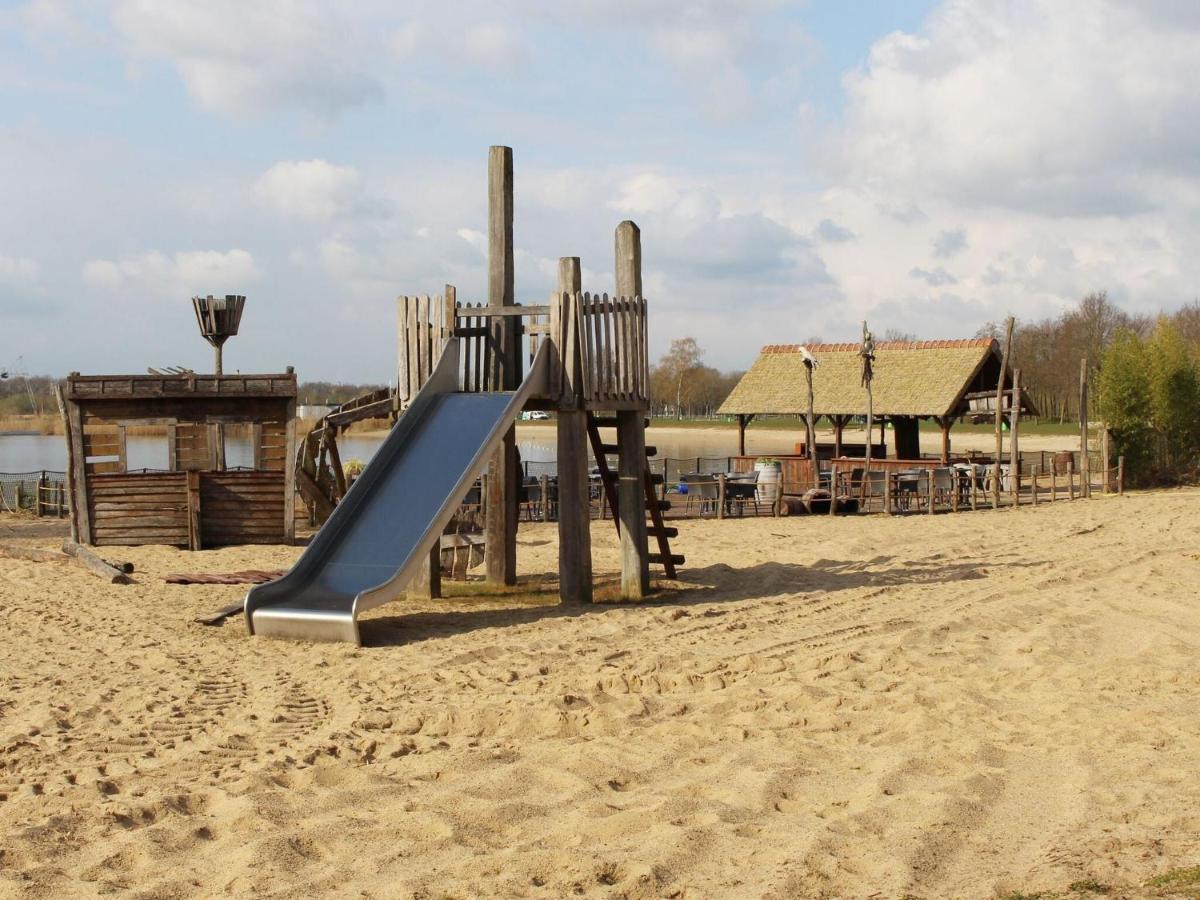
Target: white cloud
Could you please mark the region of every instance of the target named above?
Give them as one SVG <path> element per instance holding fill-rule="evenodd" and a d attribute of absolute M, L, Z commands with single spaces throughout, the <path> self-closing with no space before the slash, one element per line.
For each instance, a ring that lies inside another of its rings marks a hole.
<path fill-rule="evenodd" d="M 1144 14 L 1140 4 L 1101 0 L 1062 3 L 1057 0 L 946 0 L 931 14 L 919 34 L 895 33 L 874 43 L 866 66 L 845 79 L 849 102 L 845 130 L 836 145 L 839 167 L 860 183 L 911 199 L 935 197 L 1061 216 L 1134 213 L 1165 201 L 1175 178 L 1195 176 L 1200 149 L 1200 132 L 1192 126 L 1200 114 L 1200 97 L 1184 74 L 1200 69 L 1200 40 L 1168 16 Z"/>
<path fill-rule="evenodd" d="M 155 299 L 177 297 L 181 299 L 200 294 L 240 293 L 245 284 L 258 280 L 260 274 L 250 253 L 239 248 L 226 251 L 183 251 L 168 255 L 158 251 L 149 251 L 140 255 L 119 260 L 96 259 L 84 264 L 81 275 L 86 284 L 106 290 L 136 290 L 150 295 Z"/>
<path fill-rule="evenodd" d="M 341 216 L 369 212 L 369 205 L 365 199 L 359 174 L 354 167 L 335 165 L 319 158 L 305 161 L 282 161 L 273 165 L 255 182 L 254 191 L 259 200 L 283 216 L 295 217 L 310 222 L 325 222 Z"/>
<path fill-rule="evenodd" d="M 139 55 L 166 59 L 175 66 L 194 100 L 209 110 L 243 117 L 284 107 L 298 108 L 323 118 L 382 97 L 382 89 L 378 81 L 365 67 L 370 41 L 358 28 L 333 12 L 333 8 L 310 0 L 259 0 L 253 4 L 232 0 L 212 0 L 203 4 L 182 0 L 122 0 L 114 12 L 114 22 Z"/>
<path fill-rule="evenodd" d="M 497 69 L 517 67 L 526 63 L 533 53 L 520 32 L 510 26 L 497 23 L 482 23 L 468 28 L 462 36 L 462 50 L 467 59 L 479 65 Z"/>
<path fill-rule="evenodd" d="M 22 258 L 0 255 L 0 283 L 13 285 L 30 284 L 38 278 L 39 267 L 36 261 L 28 258 Z"/>
<path fill-rule="evenodd" d="M 942 231 L 933 241 L 933 253 L 936 258 L 946 259 L 953 257 L 964 251 L 968 247 L 967 232 L 965 227 L 960 226 L 955 228 Z"/>

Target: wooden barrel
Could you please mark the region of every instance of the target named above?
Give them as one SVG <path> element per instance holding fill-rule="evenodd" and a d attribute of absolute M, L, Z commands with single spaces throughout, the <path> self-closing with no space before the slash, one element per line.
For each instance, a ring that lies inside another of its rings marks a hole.
<path fill-rule="evenodd" d="M 777 460 L 759 460 L 754 467 L 758 474 L 756 494 L 759 502 L 774 502 L 778 497 L 780 492 L 781 470 L 781 463 Z"/>

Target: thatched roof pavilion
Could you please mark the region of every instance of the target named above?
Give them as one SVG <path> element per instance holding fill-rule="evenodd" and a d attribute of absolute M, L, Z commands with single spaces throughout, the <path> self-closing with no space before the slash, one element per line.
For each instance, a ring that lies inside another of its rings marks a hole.
<path fill-rule="evenodd" d="M 875 344 L 873 403 L 875 417 L 893 422 L 897 458 L 908 459 L 919 457 L 918 421 L 924 418 L 938 422 L 943 432 L 943 457 L 949 456 L 949 431 L 954 420 L 968 414 L 993 414 L 1002 357 L 997 341 L 984 339 L 925 341 L 885 341 Z M 750 419 L 759 414 L 805 415 L 807 411 L 807 383 L 800 345 L 767 345 L 721 406 L 718 412 L 739 416 L 741 448 L 744 454 L 744 429 Z M 813 374 L 814 415 L 830 419 L 835 431 L 836 455 L 841 455 L 841 431 L 852 417 L 866 415 L 866 393 L 862 385 L 858 343 L 808 345 L 807 349 L 819 363 Z M 1012 373 L 1005 372 L 1006 407 L 1011 404 Z M 1023 391 L 1021 401 L 1021 413 L 1036 413 Z"/>

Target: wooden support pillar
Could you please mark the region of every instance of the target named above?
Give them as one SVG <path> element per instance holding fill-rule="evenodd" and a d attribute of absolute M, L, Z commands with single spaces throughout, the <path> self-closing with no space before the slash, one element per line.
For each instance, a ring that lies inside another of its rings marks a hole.
<path fill-rule="evenodd" d="M 200 472 L 196 470 L 188 470 L 186 474 L 186 481 L 188 536 L 188 549 L 192 551 L 202 550 L 202 522 Z"/>
<path fill-rule="evenodd" d="M 1013 378 L 1012 399 L 1010 409 L 1010 487 L 1014 506 L 1019 505 L 1021 485 L 1019 440 L 1019 432 L 1021 401 L 1021 370 L 1017 367 L 1013 372 Z"/>
<path fill-rule="evenodd" d="M 1088 451 L 1088 367 L 1087 358 L 1083 357 L 1081 361 L 1080 372 L 1080 399 L 1079 403 L 1081 468 L 1081 497 L 1090 498 L 1090 461 Z"/>
<path fill-rule="evenodd" d="M 485 567 L 487 582 L 494 584 L 512 585 L 516 583 L 516 539 L 519 498 L 519 477 L 514 424 L 505 435 L 489 464 L 488 496 L 485 517 Z M 489 280 L 488 302 L 491 307 L 506 307 L 514 305 L 513 194 L 513 168 L 511 148 L 493 145 L 490 149 L 488 170 L 489 244 L 488 274 Z M 516 317 L 506 316 L 493 319 L 491 328 L 498 347 L 499 385 L 493 384 L 491 389 L 516 390 L 520 382 L 520 349 Z"/>
<path fill-rule="evenodd" d="M 1032 505 L 1036 507 L 1039 501 L 1038 493 L 1039 489 L 1040 466 L 1035 464 L 1032 469 L 1031 477 L 1032 491 Z"/>
<path fill-rule="evenodd" d="M 564 603 L 591 603 L 593 595 L 586 411 L 579 409 L 580 379 L 579 338 L 574 327 L 575 294 L 582 289 L 580 258 L 565 257 L 559 260 L 558 293 L 571 295 L 559 314 L 566 319 L 560 330 L 565 339 L 559 349 L 559 362 L 562 372 L 562 392 L 557 418 L 558 519 L 560 600 Z"/>
<path fill-rule="evenodd" d="M 840 458 L 843 454 L 843 432 L 846 421 L 846 417 L 838 415 L 831 416 L 834 428 L 834 458 Z"/>
<path fill-rule="evenodd" d="M 294 543 L 295 533 L 296 464 L 296 401 L 293 397 L 288 402 L 286 410 L 284 472 L 284 515 L 283 530 L 285 541 L 289 544 Z M 172 446 L 175 438 L 172 434 Z"/>
<path fill-rule="evenodd" d="M 1111 492 L 1111 485 L 1110 468 L 1111 464 L 1110 455 L 1110 437 L 1107 425 L 1107 422 L 1102 422 L 1100 429 L 1100 445 L 1102 474 L 1101 489 L 1103 494 L 1107 494 Z"/>
<path fill-rule="evenodd" d="M 941 454 L 940 458 L 942 465 L 948 465 L 950 461 L 951 447 L 950 431 L 953 423 L 953 417 L 949 416 L 936 418 L 941 430 Z"/>
<path fill-rule="evenodd" d="M 753 419 L 753 415 L 740 414 L 737 416 L 739 433 L 738 436 L 738 456 L 746 456 L 746 429 L 749 422 Z"/>
<path fill-rule="evenodd" d="M 89 511 L 88 496 L 89 489 L 86 472 L 86 460 L 84 452 L 82 414 L 79 405 L 73 401 L 67 401 L 64 410 L 68 443 L 68 478 L 71 489 L 72 531 L 72 538 L 83 544 L 90 544 L 94 543 Z"/>
<path fill-rule="evenodd" d="M 1117 473 L 1117 491 L 1118 495 L 1123 495 L 1124 489 L 1124 479 L 1125 459 L 1124 455 L 1118 456 Z"/>
<path fill-rule="evenodd" d="M 644 410 L 626 410 L 617 412 L 619 456 L 618 509 L 621 525 L 622 595 L 628 599 L 641 599 L 649 593 L 649 556 L 646 523 L 644 472 L 646 465 L 644 418 Z M 640 230 L 634 222 L 626 220 L 617 225 L 615 236 L 615 271 L 616 295 L 626 297 L 642 297 L 641 249 Z"/>

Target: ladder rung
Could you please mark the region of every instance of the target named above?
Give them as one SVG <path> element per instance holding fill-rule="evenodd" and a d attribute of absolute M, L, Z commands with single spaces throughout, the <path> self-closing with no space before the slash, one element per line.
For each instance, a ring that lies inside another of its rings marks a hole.
<path fill-rule="evenodd" d="M 668 538 L 674 538 L 678 537 L 678 528 L 670 526 L 664 526 L 660 529 L 658 526 L 648 525 L 647 532 L 649 536 L 662 536 Z"/>
<path fill-rule="evenodd" d="M 617 481 L 619 478 L 619 471 L 609 470 L 601 473 L 601 477 L 606 480 Z M 663 475 L 659 473 L 647 473 L 651 484 L 658 485 L 663 483 Z"/>
<path fill-rule="evenodd" d="M 651 445 L 647 445 L 645 448 L 646 456 L 649 458 L 657 455 L 658 449 L 656 446 Z"/>
<path fill-rule="evenodd" d="M 619 446 L 616 444 L 602 444 L 600 445 L 602 453 L 609 454 L 617 454 L 619 451 Z"/>
<path fill-rule="evenodd" d="M 671 501 L 660 500 L 656 502 L 657 507 L 660 512 L 664 512 L 670 510 L 672 506 Z M 647 502 L 647 510 L 651 509 L 651 505 Z"/>
<path fill-rule="evenodd" d="M 618 419 L 614 417 L 610 417 L 602 418 L 598 416 L 592 416 L 592 423 L 598 428 L 616 428 L 618 424 Z M 650 427 L 650 418 L 646 417 L 643 421 L 644 428 Z"/>
<path fill-rule="evenodd" d="M 657 564 L 661 565 L 665 564 L 665 557 L 659 553 L 652 553 L 648 555 L 648 559 L 651 564 Z M 669 559 L 672 564 L 679 565 L 685 563 L 685 557 L 680 554 L 669 554 Z"/>

